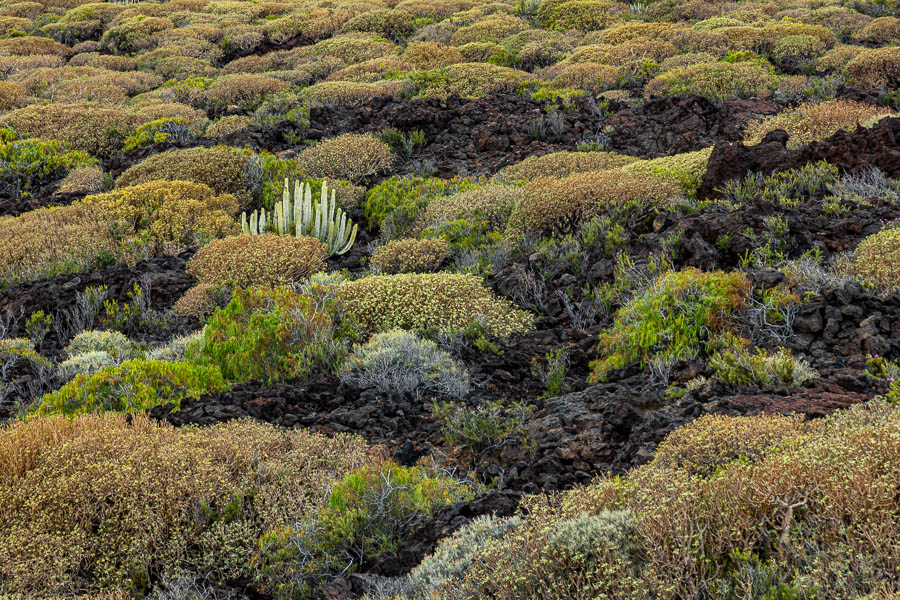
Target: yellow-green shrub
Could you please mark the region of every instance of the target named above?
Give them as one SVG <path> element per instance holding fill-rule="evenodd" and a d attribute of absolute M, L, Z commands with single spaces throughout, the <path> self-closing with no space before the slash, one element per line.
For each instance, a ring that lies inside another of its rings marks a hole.
<path fill-rule="evenodd" d="M 307 177 L 318 178 L 341 179 L 356 183 L 371 175 L 389 170 L 394 166 L 395 158 L 392 148 L 371 134 L 352 134 L 348 133 L 321 142 L 315 146 L 302 151 L 296 158 L 297 169 Z"/>
<path fill-rule="evenodd" d="M 343 24 L 342 32 L 375 32 L 389 39 L 403 39 L 411 33 L 415 27 L 415 16 L 403 9 L 391 8 L 386 8 L 366 11 L 352 18 Z"/>
<path fill-rule="evenodd" d="M 204 133 L 204 137 L 215 139 L 220 139 L 234 133 L 247 130 L 251 123 L 250 118 L 242 115 L 229 115 L 222 118 L 209 126 Z"/>
<path fill-rule="evenodd" d="M 188 263 L 187 271 L 203 283 L 214 284 L 230 283 L 244 287 L 255 285 L 266 286 L 284 285 L 299 282 L 325 269 L 326 246 L 316 238 L 305 236 L 295 237 L 289 235 L 264 234 L 260 235 L 240 235 L 214 240 L 195 254 Z"/>
<path fill-rule="evenodd" d="M 498 42 L 507 37 L 530 28 L 526 22 L 516 16 L 500 13 L 496 13 L 470 24 L 459 28 L 450 36 L 449 44 L 456 47 L 475 42 Z"/>
<path fill-rule="evenodd" d="M 873 42 L 879 44 L 886 44 L 890 43 L 897 44 L 900 40 L 900 18 L 889 16 L 885 16 L 873 20 L 853 34 L 853 40 Z"/>
<path fill-rule="evenodd" d="M 510 218 L 506 233 L 510 238 L 532 230 L 544 230 L 568 222 L 574 225 L 605 213 L 634 212 L 641 214 L 649 213 L 658 208 L 677 193 L 677 186 L 673 180 L 652 175 L 623 173 L 619 170 L 578 173 L 562 178 L 537 178 L 527 186 L 521 203 L 514 210 Z"/>
<path fill-rule="evenodd" d="M 480 321 L 493 336 L 504 337 L 529 330 L 532 326 L 532 315 L 514 308 L 509 301 L 497 297 L 475 276 L 445 273 L 368 276 L 354 281 L 345 282 L 336 287 L 341 306 L 364 327 L 370 332 L 385 331 L 396 328 L 415 330 L 433 327 L 445 333 L 463 329 L 474 320 Z"/>
<path fill-rule="evenodd" d="M 767 97 L 776 82 L 771 70 L 755 62 L 746 61 L 735 63 L 718 62 L 696 64 L 671 70 L 656 77 L 647 84 L 644 89 L 645 96 L 657 95 L 666 96 L 680 96 L 697 95 L 713 101 L 720 101 L 742 97 Z"/>
<path fill-rule="evenodd" d="M 343 435 L 327 437 L 300 430 L 290 432 L 247 420 L 205 428 L 172 428 L 139 415 L 127 420 L 123 415 L 33 418 L 0 428 L 0 526 L 5 533 L 0 539 L 0 576 L 8 593 L 48 597 L 127 589 L 130 595 L 147 593 L 151 574 L 166 579 L 187 571 L 219 581 L 256 575 L 252 563 L 260 536 L 271 528 L 285 526 L 309 516 L 324 501 L 332 485 L 351 470 L 365 464 L 366 445 L 360 438 Z"/>
<path fill-rule="evenodd" d="M 811 142 L 824 139 L 842 130 L 850 131 L 861 125 L 872 124 L 882 117 L 896 115 L 889 109 L 847 100 L 834 100 L 820 103 L 807 103 L 768 118 L 760 122 L 750 123 L 745 132 L 744 143 L 748 145 L 758 144 L 769 133 L 777 129 L 784 129 L 789 135 L 788 148 L 797 148 Z"/>
<path fill-rule="evenodd" d="M 586 32 L 602 29 L 616 23 L 629 10 L 625 4 L 612 0 L 543 0 L 538 7 L 537 17 L 547 28 L 564 30 L 575 29 Z"/>
<path fill-rule="evenodd" d="M 900 84 L 900 46 L 887 47 L 865 50 L 850 60 L 846 65 L 846 70 L 851 84 L 864 88 L 887 88 L 896 89 Z"/>
<path fill-rule="evenodd" d="M 524 192 L 522 187 L 512 185 L 490 184 L 463 191 L 447 196 L 440 195 L 431 199 L 413 226 L 411 233 L 418 234 L 428 228 L 436 227 L 460 219 L 483 221 L 487 230 L 496 231 L 504 228 L 512 210 L 521 202 Z"/>
<path fill-rule="evenodd" d="M 125 170 L 116 181 L 116 187 L 121 188 L 159 180 L 175 180 L 190 181 L 206 185 L 218 193 L 228 193 L 239 199 L 241 206 L 248 206 L 253 200 L 246 173 L 247 159 L 244 155 L 234 152 L 223 146 L 208 148 L 200 147 L 172 150 L 155 154 Z"/>
<path fill-rule="evenodd" d="M 265 96 L 286 90 L 291 86 L 286 82 L 259 74 L 248 73 L 242 74 L 225 75 L 216 79 L 214 83 L 206 89 L 206 94 L 211 104 L 218 107 L 230 105 L 235 105 L 244 110 L 251 110 L 257 106 Z"/>
<path fill-rule="evenodd" d="M 612 152 L 578 152 L 562 151 L 539 156 L 531 156 L 520 162 L 504 168 L 494 177 L 504 181 L 530 180 L 542 177 L 563 177 L 578 173 L 611 169 L 623 166 L 638 160 L 637 158 Z"/>
<path fill-rule="evenodd" d="M 615 88 L 619 85 L 621 69 L 617 67 L 596 63 L 582 63 L 562 65 L 545 69 L 540 75 L 544 77 L 552 77 L 551 83 L 558 88 L 572 88 L 580 90 L 586 90 L 593 94 L 597 94 L 604 91 Z"/>
<path fill-rule="evenodd" d="M 459 63 L 448 67 L 422 73 L 420 77 L 412 78 L 417 85 L 419 96 L 443 98 L 454 95 L 470 98 L 476 98 L 488 94 L 514 91 L 518 85 L 525 81 L 533 79 L 532 75 L 523 71 L 486 63 Z"/>
<path fill-rule="evenodd" d="M 104 33 L 100 41 L 101 48 L 120 54 L 129 54 L 141 50 L 149 48 L 153 45 L 152 34 L 174 27 L 172 21 L 167 18 L 138 15 L 125 20 L 120 23 L 108 28 Z"/>
<path fill-rule="evenodd" d="M 48 139 L 55 139 L 65 142 L 75 149 L 82 150 L 94 155 L 104 157 L 112 155 L 121 148 L 124 141 L 143 120 L 136 114 L 120 109 L 105 108 L 88 104 L 54 104 L 40 105 L 36 104 L 16 110 L 4 115 L 5 122 L 21 136 Z"/>
<path fill-rule="evenodd" d="M 72 54 L 72 50 L 65 45 L 45 37 L 28 36 L 4 39 L 0 39 L 0 54 L 15 56 L 50 55 L 67 58 Z"/>
<path fill-rule="evenodd" d="M 880 288 L 891 291 L 900 291 L 900 227 L 890 227 L 867 237 L 860 242 L 854 254 L 853 269 L 858 276 L 864 280 L 872 283 Z"/>
<path fill-rule="evenodd" d="M 349 81 L 323 81 L 304 88 L 299 94 L 305 100 L 316 103 L 346 105 L 353 105 L 374 97 L 386 95 L 387 91 L 385 87 L 372 83 Z"/>
<path fill-rule="evenodd" d="M 427 70 L 464 62 L 463 56 L 459 49 L 451 46 L 447 46 L 436 42 L 410 42 L 406 47 L 402 55 L 402 60 L 418 69 Z"/>
<path fill-rule="evenodd" d="M 632 162 L 622 167 L 621 171 L 625 173 L 649 173 L 659 177 L 673 179 L 679 183 L 683 192 L 687 194 L 694 194 L 699 187 L 706 172 L 708 161 L 713 149 L 711 146 L 702 150 L 653 159 Z"/>
<path fill-rule="evenodd" d="M 364 34 L 345 34 L 318 42 L 312 49 L 317 57 L 330 56 L 339 58 L 348 64 L 352 64 L 396 53 L 396 45 L 384 39 L 372 39 L 371 35 Z"/>
<path fill-rule="evenodd" d="M 206 185 L 185 181 L 170 181 L 160 180 L 122 188 L 106 193 L 87 196 L 73 205 L 87 208 L 107 222 L 116 222 L 117 235 L 127 241 L 144 247 L 153 253 L 167 252 L 176 253 L 188 247 L 235 232 L 239 227 L 233 217 L 238 212 L 238 200 L 229 194 L 216 195 L 214 191 Z"/>
<path fill-rule="evenodd" d="M 101 168 L 95 167 L 83 167 L 71 170 L 61 182 L 57 190 L 58 194 L 86 192 L 91 193 L 102 191 L 104 187 L 104 174 Z"/>
<path fill-rule="evenodd" d="M 375 250 L 369 261 L 369 266 L 374 272 L 388 274 L 436 271 L 450 254 L 450 246 L 444 239 L 421 239 L 410 238 L 401 240 L 393 240 Z"/>
<path fill-rule="evenodd" d="M 21 107 L 28 95 L 27 91 L 24 87 L 17 83 L 9 81 L 0 81 L 0 110 L 4 111 Z"/>

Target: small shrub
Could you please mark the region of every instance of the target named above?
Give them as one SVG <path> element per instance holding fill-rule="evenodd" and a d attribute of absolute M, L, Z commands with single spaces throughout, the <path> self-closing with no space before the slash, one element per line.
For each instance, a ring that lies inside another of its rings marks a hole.
<path fill-rule="evenodd" d="M 396 328 L 419 330 L 434 326 L 444 334 L 463 329 L 475 319 L 482 323 L 490 334 L 502 337 L 530 330 L 533 318 L 527 313 L 514 309 L 509 301 L 494 297 L 490 290 L 484 287 L 480 279 L 474 276 L 444 273 L 371 276 L 341 284 L 337 289 L 338 298 L 344 309 L 369 331 L 385 331 Z"/>
<path fill-rule="evenodd" d="M 374 335 L 366 344 L 356 347 L 344 365 L 341 377 L 342 381 L 364 388 L 373 388 L 380 394 L 389 396 L 414 393 L 417 399 L 424 395 L 459 399 L 467 395 L 470 387 L 468 374 L 464 366 L 438 347 L 434 342 L 419 337 L 414 333 L 396 329 Z"/>
<path fill-rule="evenodd" d="M 265 96 L 285 91 L 290 87 L 289 83 L 261 74 L 242 73 L 220 76 L 206 90 L 207 97 L 212 107 L 224 107 L 230 105 L 237 105 L 241 110 L 250 111 L 256 108 Z"/>
<path fill-rule="evenodd" d="M 522 199 L 523 191 L 521 187 L 509 185 L 489 184 L 447 196 L 439 196 L 430 200 L 411 230 L 412 233 L 420 233 L 429 228 L 438 228 L 443 225 L 462 219 L 483 222 L 485 231 L 499 231 L 504 228 L 512 211 Z"/>
<path fill-rule="evenodd" d="M 244 382 L 252 380 L 264 380 L 270 382 L 306 377 L 315 371 L 335 370 L 346 355 L 346 345 L 335 328 L 331 315 L 323 309 L 317 308 L 308 296 L 299 295 L 286 288 L 249 288 L 245 290 L 237 288 L 226 308 L 216 310 L 206 324 L 202 345 L 188 348 L 188 357 L 197 364 L 217 367 L 228 381 Z"/>
<path fill-rule="evenodd" d="M 250 118 L 242 115 L 230 115 L 221 118 L 206 129 L 204 136 L 211 139 L 221 139 L 232 134 L 239 132 L 246 131 L 251 124 Z"/>
<path fill-rule="evenodd" d="M 148 360 L 178 361 L 185 360 L 189 346 L 202 344 L 204 334 L 201 330 L 194 333 L 174 338 L 164 345 L 151 350 L 147 355 Z"/>
<path fill-rule="evenodd" d="M 748 61 L 735 63 L 721 62 L 696 64 L 671 70 L 656 77 L 645 86 L 644 93 L 647 97 L 655 95 L 680 97 L 694 95 L 700 96 L 715 102 L 721 102 L 729 99 L 753 97 L 768 97 L 776 82 L 771 70 L 755 62 Z"/>
<path fill-rule="evenodd" d="M 900 227 L 890 227 L 863 239 L 857 247 L 853 259 L 853 269 L 857 276 L 866 281 L 870 282 L 879 288 L 889 291 L 900 291 Z"/>
<path fill-rule="evenodd" d="M 846 70 L 851 84 L 864 89 L 876 89 L 881 88 L 896 89 L 900 84 L 900 46 L 892 46 L 883 48 L 867 49 L 859 53 L 846 64 Z"/>
<path fill-rule="evenodd" d="M 172 306 L 173 311 L 178 315 L 184 317 L 192 317 L 204 319 L 210 315 L 220 305 L 217 301 L 217 297 L 221 292 L 223 288 L 218 284 L 201 282 L 187 290 Z"/>
<path fill-rule="evenodd" d="M 302 98 L 312 103 L 333 104 L 344 106 L 351 106 L 361 103 L 366 100 L 388 94 L 386 88 L 374 83 L 350 81 L 323 81 L 312 85 L 304 89 L 301 93 Z"/>
<path fill-rule="evenodd" d="M 806 382 L 819 376 L 806 361 L 792 357 L 789 351 L 781 349 L 776 353 L 768 354 L 764 349 L 758 349 L 756 354 L 751 354 L 742 348 L 721 350 L 710 358 L 710 365 L 716 372 L 716 378 L 725 385 L 735 389 L 750 385 L 764 386 L 781 385 L 792 388 L 800 387 Z"/>
<path fill-rule="evenodd" d="M 533 412 L 533 408 L 521 402 L 513 403 L 497 400 L 473 407 L 458 403 L 449 402 L 433 403 L 434 417 L 441 422 L 442 439 L 450 446 L 461 449 L 482 452 L 510 445 L 520 445 L 535 450 L 534 441 L 530 439 L 526 426 L 529 418 Z"/>
<path fill-rule="evenodd" d="M 677 181 L 685 194 L 691 195 L 695 194 L 700 185 L 705 174 L 708 161 L 713 149 L 711 146 L 702 150 L 678 154 L 652 159 L 632 162 L 622 167 L 621 171 L 625 173 L 634 174 L 644 173 L 651 174 L 661 178 L 667 178 Z"/>
<path fill-rule="evenodd" d="M 406 47 L 402 55 L 402 60 L 420 70 L 429 70 L 464 62 L 464 58 L 459 49 L 435 42 L 410 42 Z"/>
<path fill-rule="evenodd" d="M 275 234 L 241 235 L 215 240 L 197 252 L 188 263 L 187 271 L 203 283 L 220 285 L 225 282 L 244 287 L 255 285 L 274 286 L 300 282 L 314 273 L 324 270 L 327 250 L 324 244 L 317 239 L 306 236 L 282 236 Z"/>
<path fill-rule="evenodd" d="M 842 100 L 803 104 L 794 109 L 783 112 L 757 123 L 751 123 L 746 129 L 744 141 L 745 145 L 757 145 L 769 133 L 777 129 L 784 129 L 789 135 L 788 147 L 794 149 L 814 141 L 822 140 L 842 130 L 851 131 L 859 125 L 873 124 L 882 117 L 896 115 L 891 110 L 858 102 Z"/>
<path fill-rule="evenodd" d="M 87 152 L 95 156 L 106 157 L 110 156 L 122 148 L 124 141 L 142 121 L 136 114 L 120 109 L 99 107 L 91 104 L 35 104 L 4 114 L 4 122 L 21 136 L 49 140 L 54 139 L 69 144 L 71 148 Z"/>
<path fill-rule="evenodd" d="M 172 150 L 152 155 L 124 171 L 116 181 L 116 188 L 123 188 L 153 181 L 168 180 L 192 181 L 209 187 L 219 194 L 231 194 L 239 200 L 242 208 L 252 203 L 252 193 L 248 179 L 247 170 L 248 158 L 224 147 L 196 148 Z"/>
<path fill-rule="evenodd" d="M 435 70 L 411 74 L 408 76 L 416 86 L 418 97 L 427 98 L 445 98 L 452 95 L 456 95 L 467 98 L 477 98 L 487 95 L 514 91 L 520 84 L 534 78 L 529 73 L 506 67 L 485 63 L 469 62 L 456 64 Z"/>
<path fill-rule="evenodd" d="M 72 415 L 110 411 L 133 413 L 144 411 L 161 404 L 172 403 L 176 410 L 184 398 L 197 398 L 204 393 L 222 391 L 228 388 L 218 370 L 213 367 L 199 366 L 184 362 L 149 361 L 140 359 L 134 359 L 117 366 L 108 367 L 92 375 L 78 375 L 59 390 L 45 395 L 36 410 L 37 415 L 63 414 Z"/>
<path fill-rule="evenodd" d="M 612 169 L 626 165 L 639 160 L 636 158 L 611 152 L 578 152 L 562 151 L 539 156 L 530 156 L 521 162 L 505 167 L 497 174 L 497 178 L 505 181 L 532 180 L 542 177 L 564 177 L 569 175 L 591 171 L 598 171 Z"/>
<path fill-rule="evenodd" d="M 646 365 L 656 360 L 672 362 L 681 359 L 687 360 L 714 351 L 721 335 L 728 332 L 730 317 L 742 309 L 751 285 L 743 273 L 701 272 L 692 268 L 686 270 L 666 273 L 657 280 L 653 286 L 631 300 L 616 313 L 613 326 L 600 335 L 600 347 L 602 358 L 591 363 L 592 368 L 591 381 L 604 381 L 610 370 L 622 368 L 635 363 Z"/>
<path fill-rule="evenodd" d="M 377 273 L 394 274 L 399 273 L 432 272 L 437 270 L 450 254 L 450 245 L 442 239 L 410 239 L 394 240 L 385 245 L 378 248 L 372 255 L 369 261 L 370 268 Z"/>
<path fill-rule="evenodd" d="M 50 55 L 67 58 L 72 54 L 72 49 L 65 45 L 45 37 L 31 36 L 26 36 L 22 37 L 14 37 L 6 39 L 0 39 L 0 54 L 4 55 L 13 56 Z"/>
<path fill-rule="evenodd" d="M 152 254 L 163 252 L 179 252 L 183 249 L 234 232 L 237 226 L 233 216 L 238 210 L 238 200 L 229 194 L 216 195 L 208 186 L 186 181 L 152 181 L 101 194 L 89 195 L 73 206 L 88 208 L 95 215 L 103 215 L 106 220 L 116 223 L 118 234 L 128 241 L 147 247 Z"/>
<path fill-rule="evenodd" d="M 136 349 L 134 343 L 121 333 L 117 331 L 99 330 L 91 330 L 78 333 L 64 349 L 67 356 L 72 357 L 89 352 L 103 351 L 115 358 L 128 358 L 134 354 Z"/>
<path fill-rule="evenodd" d="M 361 33 L 359 34 L 344 34 L 320 41 L 312 49 L 313 53 L 320 57 L 331 56 L 339 58 L 347 64 L 353 64 L 376 58 L 396 54 L 396 45 L 384 39 L 372 39 L 371 34 Z"/>
<path fill-rule="evenodd" d="M 521 203 L 513 210 L 507 229 L 506 237 L 514 237 L 531 230 L 549 229 L 553 227 L 565 229 L 576 224 L 607 213 L 618 214 L 651 214 L 673 196 L 673 182 L 669 179 L 646 174 L 630 174 L 617 170 L 579 173 L 559 179 L 553 178 L 538 178 L 528 185 Z"/>
<path fill-rule="evenodd" d="M 17 83 L 9 81 L 2 81 L 0 84 L 0 110 L 5 111 L 18 108 L 24 103 L 28 96 L 28 92 L 24 87 Z"/>
<path fill-rule="evenodd" d="M 297 169 L 309 177 L 318 178 L 341 179 L 356 183 L 374 174 L 390 170 L 396 161 L 391 147 L 370 134 L 344 134 L 324 141 L 313 147 L 302 151 L 296 158 Z"/>
<path fill-rule="evenodd" d="M 93 167 L 97 161 L 84 152 L 69 149 L 67 145 L 54 140 L 47 141 L 36 139 L 16 139 L 10 130 L 0 129 L 0 182 L 0 187 L 13 199 L 30 196 L 34 189 L 62 176 L 68 172 L 78 168 Z"/>
<path fill-rule="evenodd" d="M 384 233 L 389 233 L 394 237 L 399 236 L 414 222 L 421 212 L 434 198 L 451 195 L 469 189 L 474 186 L 469 180 L 457 178 L 449 180 L 437 178 L 426 178 L 410 176 L 388 178 L 366 192 L 363 207 L 363 214 L 371 228 L 380 230 Z M 391 231 L 385 232 L 385 227 L 389 227 Z"/>
<path fill-rule="evenodd" d="M 58 364 L 56 369 L 57 375 L 62 381 L 67 381 L 79 374 L 90 375 L 117 363 L 108 352 L 102 351 L 89 351 L 83 353 L 74 355 Z"/>
<path fill-rule="evenodd" d="M 153 45 L 152 38 L 153 34 L 173 28 L 173 22 L 167 18 L 138 15 L 106 29 L 100 40 L 100 48 L 111 51 L 112 53 L 125 55 L 149 48 Z"/>
<path fill-rule="evenodd" d="M 57 189 L 57 194 L 84 193 L 96 193 L 103 190 L 105 186 L 104 175 L 102 169 L 95 167 L 82 167 L 71 170 L 60 183 Z"/>
<path fill-rule="evenodd" d="M 192 141 L 197 136 L 197 129 L 189 125 L 186 119 L 179 117 L 167 117 L 146 123 L 136 128 L 134 135 L 128 137 L 125 141 L 123 149 L 126 153 L 141 147 L 159 143 L 184 143 Z"/>

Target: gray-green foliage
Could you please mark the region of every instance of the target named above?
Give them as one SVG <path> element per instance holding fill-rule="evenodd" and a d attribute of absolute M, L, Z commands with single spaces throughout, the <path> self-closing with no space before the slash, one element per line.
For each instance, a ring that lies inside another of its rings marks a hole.
<path fill-rule="evenodd" d="M 548 542 L 551 547 L 573 560 L 593 560 L 601 556 L 613 554 L 629 560 L 637 553 L 637 547 L 635 542 L 637 538 L 632 521 L 633 515 L 630 510 L 604 510 L 595 515 L 583 514 L 555 523 L 553 529 L 548 535 Z"/>
<path fill-rule="evenodd" d="M 92 374 L 116 363 L 116 361 L 107 351 L 95 350 L 75 355 L 57 365 L 57 375 L 64 380 L 69 380 L 79 374 Z"/>
<path fill-rule="evenodd" d="M 276 203 L 271 211 L 267 211 L 263 208 L 253 212 L 248 218 L 246 213 L 242 213 L 241 223 L 243 234 L 256 235 L 271 231 L 283 235 L 308 236 L 316 237 L 328 246 L 328 256 L 345 254 L 354 244 L 358 228 L 337 205 L 335 190 L 327 188 L 327 183 L 323 181 L 320 199 L 316 204 L 312 200 L 312 191 L 309 183 L 296 181 L 292 189 L 289 179 L 285 178 L 282 200 Z"/>

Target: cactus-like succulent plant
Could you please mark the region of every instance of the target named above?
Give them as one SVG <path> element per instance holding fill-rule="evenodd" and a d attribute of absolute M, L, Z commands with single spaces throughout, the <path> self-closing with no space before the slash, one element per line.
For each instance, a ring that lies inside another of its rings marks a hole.
<path fill-rule="evenodd" d="M 285 178 L 282 200 L 276 204 L 269 213 L 264 209 L 252 212 L 248 219 L 246 212 L 242 213 L 241 222 L 243 234 L 256 235 L 271 231 L 281 235 L 310 236 L 317 238 L 328 246 L 328 256 L 345 254 L 354 244 L 358 228 L 337 205 L 335 190 L 327 188 L 327 182 L 323 181 L 320 197 L 318 203 L 313 203 L 310 183 L 296 181 L 291 189 L 289 179 Z"/>

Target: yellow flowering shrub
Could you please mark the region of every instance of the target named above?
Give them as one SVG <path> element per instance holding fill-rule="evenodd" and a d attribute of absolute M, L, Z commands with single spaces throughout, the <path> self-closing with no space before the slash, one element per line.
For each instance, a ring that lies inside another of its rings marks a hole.
<path fill-rule="evenodd" d="M 494 177 L 504 181 L 531 180 L 541 177 L 562 177 L 582 172 L 607 170 L 623 166 L 639 160 L 637 158 L 612 152 L 581 152 L 561 151 L 539 156 L 531 156 L 520 162 L 504 168 Z"/>
<path fill-rule="evenodd" d="M 450 246 L 448 242 L 442 239 L 421 239 L 410 238 L 399 240 L 393 240 L 375 250 L 368 263 L 370 268 L 377 273 L 393 274 L 400 273 L 429 272 L 436 271 L 447 258 L 450 252 Z"/>
<path fill-rule="evenodd" d="M 391 169 L 396 159 L 391 147 L 371 134 L 351 134 L 347 133 L 321 142 L 315 146 L 303 150 L 296 158 L 297 169 L 307 177 L 316 178 L 341 179 L 356 183 L 369 176 Z"/>
<path fill-rule="evenodd" d="M 890 227 L 867 237 L 858 245 L 853 257 L 853 270 L 862 280 L 870 282 L 883 289 L 895 292 L 900 290 L 900 227 Z"/>
<path fill-rule="evenodd" d="M 745 132 L 744 143 L 748 145 L 758 144 L 769 133 L 777 129 L 784 129 L 789 135 L 788 148 L 797 148 L 811 142 L 824 139 L 841 130 L 851 131 L 859 125 L 872 124 L 882 117 L 897 115 L 890 109 L 848 100 L 834 100 L 820 103 L 807 103 L 770 117 L 762 121 L 749 124 Z"/>

